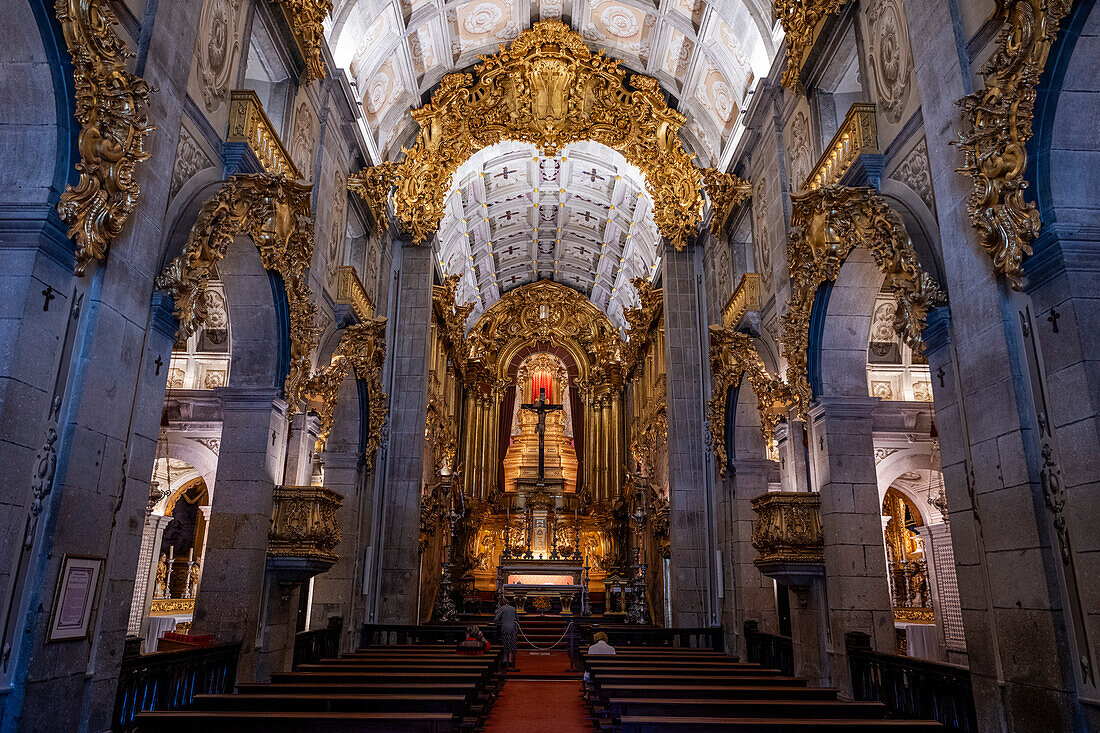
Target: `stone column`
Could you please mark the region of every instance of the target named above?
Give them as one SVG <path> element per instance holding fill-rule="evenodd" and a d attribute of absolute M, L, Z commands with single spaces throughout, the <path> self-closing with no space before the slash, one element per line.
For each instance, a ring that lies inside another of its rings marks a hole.
<path fill-rule="evenodd" d="M 666 340 L 668 437 L 667 441 L 671 515 L 670 522 L 672 626 L 697 627 L 710 624 L 712 609 L 711 547 L 709 527 L 713 504 L 711 489 L 712 478 L 708 473 L 703 435 L 705 428 L 703 371 L 704 347 L 701 334 L 702 302 L 700 290 L 701 269 L 696 266 L 694 242 L 679 252 L 666 243 L 662 249 L 663 271 L 663 308 Z"/>
<path fill-rule="evenodd" d="M 325 487 L 343 495 L 343 503 L 337 514 L 342 539 L 336 550 L 338 559 L 331 568 L 313 579 L 312 613 L 309 625 L 311 629 L 326 628 L 330 617 L 342 617 L 346 631 L 355 632 L 363 619 L 353 622 L 351 611 L 352 599 L 361 592 L 362 582 L 361 534 L 362 474 L 363 462 L 354 451 L 331 452 L 327 450 L 323 456 L 325 467 Z"/>
<path fill-rule="evenodd" d="M 881 512 L 873 446 L 872 411 L 879 401 L 876 397 L 819 397 L 811 407 L 810 449 L 821 500 L 821 518 L 824 536 L 825 572 L 825 598 L 827 617 L 828 682 L 847 694 L 852 691 L 844 635 L 851 632 L 862 632 L 870 635 L 874 649 L 892 654 L 895 647 L 894 623 L 883 543 Z"/>
<path fill-rule="evenodd" d="M 155 578 L 159 557 L 157 551 L 161 544 L 164 530 L 173 518 L 162 515 L 151 514 L 145 519 L 139 552 L 138 563 L 131 605 L 130 620 L 127 630 L 127 636 L 144 636 L 148 628 L 149 612 L 155 588 Z"/>
<path fill-rule="evenodd" d="M 805 491 L 810 484 L 806 447 L 804 442 L 806 434 L 804 422 L 792 415 L 787 422 L 777 425 L 775 433 L 780 460 L 780 478 L 783 491 Z"/>
<path fill-rule="evenodd" d="M 266 593 L 266 559 L 271 523 L 274 488 L 283 474 L 283 459 L 287 434 L 286 407 L 273 388 L 225 388 L 216 390 L 222 403 L 223 421 L 222 437 L 210 523 L 208 529 L 201 588 L 196 604 L 192 630 L 195 634 L 212 633 L 219 642 L 243 642 L 238 678 L 243 681 L 265 680 L 269 664 L 263 636 L 262 600 Z"/>
<path fill-rule="evenodd" d="M 379 499 L 382 503 L 381 522 L 375 548 L 383 548 L 377 618 L 380 623 L 416 623 L 416 591 L 419 557 L 417 550 L 420 504 L 424 470 L 425 430 L 432 308 L 432 245 L 426 243 L 422 246 L 402 245 L 396 309 L 393 319 L 397 328 L 391 350 L 393 383 L 390 393 L 389 442 L 392 447 L 386 467 L 387 473 Z"/>

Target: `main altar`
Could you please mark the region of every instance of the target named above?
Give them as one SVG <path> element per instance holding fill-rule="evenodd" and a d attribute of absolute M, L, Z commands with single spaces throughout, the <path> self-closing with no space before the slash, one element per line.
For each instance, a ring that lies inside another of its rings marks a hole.
<path fill-rule="evenodd" d="M 548 611 L 553 609 L 564 615 L 587 612 L 587 569 L 578 563 L 577 558 L 546 559 L 506 558 L 498 565 L 497 578 L 498 595 L 502 594 L 514 603 L 520 614 L 531 610 Z M 579 609 L 574 606 L 578 600 L 582 603 Z M 532 609 L 528 608 L 528 601 L 532 601 Z M 545 599 L 547 603 L 535 599 Z"/>

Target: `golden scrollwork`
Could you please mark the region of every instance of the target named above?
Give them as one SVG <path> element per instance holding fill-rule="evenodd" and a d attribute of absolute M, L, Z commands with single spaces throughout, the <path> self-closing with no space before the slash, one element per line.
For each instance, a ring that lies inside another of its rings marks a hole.
<path fill-rule="evenodd" d="M 983 246 L 992 258 L 995 270 L 1003 274 L 1015 289 L 1021 287 L 1022 260 L 1032 252 L 1032 245 L 1041 227 L 1040 215 L 1034 203 L 1025 200 L 1027 157 L 1026 145 L 1031 137 L 1037 86 L 1062 22 L 1072 7 L 1074 0 L 998 0 L 997 11 L 1003 24 L 997 39 L 997 49 L 982 69 L 984 87 L 958 101 L 964 112 L 964 124 L 956 144 L 963 150 L 964 162 L 958 171 L 971 177 L 973 188 L 967 199 L 968 214 Z"/>
<path fill-rule="evenodd" d="M 324 40 L 324 18 L 334 9 L 331 0 L 279 0 L 290 23 L 297 44 L 305 61 L 308 81 L 312 82 L 325 78 L 325 66 L 321 51 Z"/>
<path fill-rule="evenodd" d="M 288 179 L 297 180 L 302 177 L 266 114 L 258 96 L 253 90 L 232 90 L 229 114 L 229 125 L 226 143 L 244 143 L 253 153 L 265 171 L 273 175 L 285 175 Z"/>
<path fill-rule="evenodd" d="M 946 303 L 946 297 L 934 280 L 921 267 L 901 218 L 877 192 L 871 189 L 829 186 L 792 198 L 792 233 L 787 245 L 787 257 L 792 285 L 788 311 L 783 317 L 782 351 L 788 363 L 787 382 L 798 396 L 800 413 L 805 416 L 813 397 L 808 375 L 809 326 L 814 299 L 820 284 L 835 280 L 846 257 L 856 245 L 867 249 L 885 274 L 897 301 L 894 329 L 917 353 L 923 353 L 922 332 L 929 309 Z"/>
<path fill-rule="evenodd" d="M 342 538 L 337 516 L 337 512 L 343 502 L 343 498 L 339 493 L 320 486 L 279 486 L 275 489 L 267 555 L 278 557 L 290 557 L 329 562 L 335 562 L 338 558 L 335 551 Z"/>
<path fill-rule="evenodd" d="M 371 471 L 388 412 L 387 395 L 383 390 L 381 377 L 385 355 L 386 317 L 379 317 L 364 322 L 350 325 L 345 328 L 328 365 L 318 370 L 304 383 L 302 393 L 319 415 L 318 451 L 322 449 L 333 426 L 340 385 L 346 377 L 353 375 L 366 383 L 368 398 L 368 428 L 364 456 L 367 471 Z"/>
<path fill-rule="evenodd" d="M 824 562 L 824 537 L 820 515 L 820 494 L 807 492 L 770 492 L 752 499 L 752 507 L 757 516 L 753 525 L 752 544 L 759 554 L 753 563 L 759 567 L 775 566 L 790 563 L 820 564 Z"/>
<path fill-rule="evenodd" d="M 757 405 L 761 420 L 761 429 L 766 447 L 770 446 L 774 439 L 776 425 L 797 402 L 797 397 L 789 386 L 776 377 L 769 375 L 750 334 L 735 331 L 732 326 L 711 325 L 709 329 L 709 348 L 712 383 L 712 396 L 708 403 L 708 424 L 713 452 L 722 476 L 726 474 L 728 460 L 725 429 L 726 403 L 728 390 L 737 385 L 743 376 L 747 376 L 757 399 Z"/>
<path fill-rule="evenodd" d="M 657 325 L 662 315 L 663 302 L 661 289 L 654 288 L 650 279 L 642 277 L 636 277 L 631 279 L 639 298 L 639 306 L 623 308 L 623 315 L 627 325 L 627 340 L 623 349 L 623 358 L 624 370 L 628 374 L 644 353 L 646 348 L 653 340 Z"/>
<path fill-rule="evenodd" d="M 702 217 L 701 173 L 676 136 L 686 118 L 668 106 L 655 78 L 634 74 L 628 80 L 618 61 L 590 51 L 580 35 L 556 19 L 536 23 L 496 55 L 484 57 L 472 72 L 445 75 L 428 104 L 411 112 L 420 129 L 415 143 L 396 170 L 395 213 L 405 231 L 421 244 L 436 231 L 442 218 L 445 194 L 458 167 L 478 150 L 504 140 L 532 143 L 546 155 L 554 155 L 572 141 L 592 140 L 616 150 L 643 173 L 653 203 L 654 222 L 663 236 L 679 250 L 693 236 Z"/>
<path fill-rule="evenodd" d="M 207 286 L 212 270 L 238 235 L 247 234 L 257 246 L 263 266 L 281 276 L 288 300 L 290 326 L 291 358 L 284 390 L 292 413 L 296 411 L 302 388 L 310 373 L 310 354 L 317 342 L 319 330 L 315 323 L 316 308 L 306 274 L 314 249 L 313 225 L 310 210 L 310 187 L 279 176 L 264 174 L 244 174 L 231 177 L 202 206 L 182 252 L 157 279 L 156 286 L 172 295 L 181 339 L 190 335 L 207 317 Z"/>
<path fill-rule="evenodd" d="M 782 26 L 785 34 L 788 55 L 787 64 L 781 79 L 781 85 L 803 94 L 804 89 L 799 78 L 803 65 L 824 20 L 838 12 L 840 8 L 847 0 L 774 0 L 774 14 Z"/>
<path fill-rule="evenodd" d="M 388 219 L 388 204 L 390 192 L 394 185 L 396 173 L 398 166 L 397 162 L 383 162 L 378 165 L 363 168 L 359 173 L 348 177 L 347 186 L 349 190 L 361 196 L 366 202 L 373 218 L 375 231 L 378 236 L 382 236 L 386 230 Z"/>
<path fill-rule="evenodd" d="M 456 362 L 463 366 L 466 357 L 465 338 L 466 323 L 475 306 L 474 301 L 459 305 L 457 301 L 457 291 L 461 278 L 461 274 L 452 274 L 444 279 L 442 286 L 433 286 L 433 305 L 440 320 L 442 334 L 450 346 Z"/>
<path fill-rule="evenodd" d="M 107 0 L 57 0 L 55 10 L 73 65 L 75 105 L 75 116 L 82 126 L 77 140 L 81 160 L 76 166 L 79 176 L 78 184 L 67 186 L 59 201 L 58 212 L 76 246 L 76 274 L 82 276 L 91 261 L 105 259 L 112 239 L 118 237 L 138 202 L 140 187 L 136 179 L 136 165 L 151 157 L 146 147 L 149 134 L 156 128 L 147 117 L 149 88 L 145 81 L 127 70 L 127 60 L 134 55 L 112 28 L 118 21 Z"/>
<path fill-rule="evenodd" d="M 154 598 L 151 605 L 150 616 L 161 616 L 184 615 L 194 612 L 195 598 Z"/>
<path fill-rule="evenodd" d="M 704 186 L 712 208 L 710 227 L 712 233 L 716 238 L 721 235 L 723 226 L 736 206 L 748 199 L 752 192 L 752 185 L 733 174 L 723 173 L 713 168 L 703 168 L 701 172 Z"/>

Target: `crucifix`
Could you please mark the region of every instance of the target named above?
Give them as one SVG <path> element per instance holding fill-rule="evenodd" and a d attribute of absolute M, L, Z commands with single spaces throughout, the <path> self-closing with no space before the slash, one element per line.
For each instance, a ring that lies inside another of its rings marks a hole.
<path fill-rule="evenodd" d="M 538 482 L 541 486 L 544 480 L 545 440 L 545 422 L 547 413 L 564 409 L 562 404 L 549 404 L 546 399 L 546 391 L 544 386 L 539 392 L 539 399 L 535 402 L 522 404 L 520 408 L 534 412 L 538 415 L 538 420 L 536 431 L 538 435 L 539 447 Z"/>

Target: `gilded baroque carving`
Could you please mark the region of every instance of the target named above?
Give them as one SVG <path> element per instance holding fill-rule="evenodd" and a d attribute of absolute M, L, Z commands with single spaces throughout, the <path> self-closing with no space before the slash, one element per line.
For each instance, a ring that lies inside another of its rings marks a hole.
<path fill-rule="evenodd" d="M 335 491 L 319 486 L 280 486 L 275 488 L 268 548 L 268 554 L 277 557 L 290 557 L 334 563 L 338 558 L 335 551 L 342 537 L 336 513 L 343 502 L 343 497 Z"/>
<path fill-rule="evenodd" d="M 967 200 L 968 214 L 983 246 L 992 258 L 995 270 L 1005 276 L 1015 289 L 1021 286 L 1022 260 L 1032 252 L 1032 245 L 1041 227 L 1040 215 L 1034 203 L 1025 200 L 1027 157 L 1026 145 L 1031 137 L 1037 85 L 1062 22 L 1073 5 L 1073 0 L 999 0 L 998 9 L 1003 25 L 997 39 L 997 49 L 982 69 L 984 87 L 958 101 L 964 112 L 963 128 L 956 143 L 963 151 L 964 161 L 958 172 L 971 176 L 973 189 Z"/>
<path fill-rule="evenodd" d="M 711 325 L 709 329 L 709 348 L 712 384 L 712 396 L 708 403 L 707 417 L 712 449 L 721 475 L 725 476 L 729 460 L 726 450 L 725 418 L 727 394 L 746 375 L 756 397 L 765 446 L 770 446 L 774 440 L 775 427 L 781 419 L 785 418 L 789 409 L 798 402 L 793 390 L 779 379 L 769 375 L 750 334 L 735 331 L 733 326 Z"/>
<path fill-rule="evenodd" d="M 824 562 L 824 538 L 820 515 L 820 494 L 808 492 L 770 492 L 752 499 L 752 506 L 757 518 L 753 524 L 752 545 L 759 553 L 754 562 L 757 566 L 774 566 L 786 563 L 809 564 L 819 564 Z"/>
<path fill-rule="evenodd" d="M 390 192 L 394 185 L 398 164 L 394 162 L 383 162 L 376 166 L 364 168 L 360 173 L 350 176 L 347 181 L 348 189 L 362 197 L 366 202 L 374 220 L 374 228 L 377 235 L 381 236 L 386 232 L 388 221 L 388 204 Z"/>
<path fill-rule="evenodd" d="M 653 287 L 652 282 L 645 277 L 635 277 L 630 280 L 638 294 L 639 307 L 623 308 L 623 316 L 627 326 L 627 339 L 623 349 L 623 357 L 624 371 L 629 373 L 638 362 L 647 347 L 655 338 L 657 325 L 662 314 L 662 291 Z"/>
<path fill-rule="evenodd" d="M 701 172 L 706 192 L 711 204 L 712 212 L 710 224 L 711 231 L 716 238 L 721 236 L 723 226 L 735 207 L 746 200 L 752 193 L 751 185 L 733 174 L 723 173 L 713 168 L 703 168 Z"/>
<path fill-rule="evenodd" d="M 325 17 L 334 9 L 331 0 L 279 0 L 289 19 L 295 38 L 306 64 L 307 80 L 311 82 L 323 79 L 325 75 L 325 67 L 322 57 L 321 48 L 324 41 L 324 31 L 323 24 Z"/>
<path fill-rule="evenodd" d="M 836 14 L 847 0 L 774 0 L 774 15 L 783 27 L 787 48 L 787 64 L 781 79 L 781 85 L 800 93 L 804 93 L 804 89 L 799 78 L 804 61 L 815 40 L 821 22 L 830 15 Z"/>
<path fill-rule="evenodd" d="M 173 295 L 179 327 L 178 338 L 184 339 L 209 318 L 209 300 L 206 296 L 210 277 L 215 266 L 223 257 L 236 236 L 247 233 L 257 246 L 264 268 L 280 273 L 289 304 L 291 359 L 285 386 L 286 397 L 292 414 L 296 410 L 302 387 L 310 372 L 310 355 L 320 334 L 315 322 L 316 308 L 305 276 L 315 247 L 310 209 L 310 187 L 265 173 L 232 176 L 202 206 L 182 253 L 168 265 L 156 282 L 157 287 Z"/>
<path fill-rule="evenodd" d="M 662 235 L 678 249 L 684 247 L 702 219 L 701 173 L 676 136 L 686 117 L 668 107 L 655 79 L 638 74 L 627 78 L 618 61 L 591 52 L 579 35 L 556 19 L 537 23 L 494 56 L 484 57 L 472 72 L 445 75 L 429 104 L 411 112 L 420 129 L 415 143 L 395 170 L 394 209 L 403 229 L 421 244 L 436 231 L 443 214 L 444 198 L 454 172 L 475 151 L 504 140 L 533 143 L 546 155 L 554 155 L 568 143 L 590 139 L 617 150 L 644 174 L 648 191 L 654 201 L 654 221 Z"/>
<path fill-rule="evenodd" d="M 316 451 L 322 450 L 333 427 L 340 386 L 347 376 L 354 376 L 366 383 L 368 399 L 368 428 L 364 456 L 367 471 L 372 471 L 377 450 L 381 443 L 382 433 L 388 413 L 387 396 L 382 387 L 382 371 L 385 358 L 385 345 L 386 317 L 379 317 L 346 327 L 328 365 L 315 371 L 303 385 L 302 393 L 319 416 L 319 427 Z"/>
<path fill-rule="evenodd" d="M 57 0 L 55 10 L 73 65 L 76 118 L 82 127 L 77 141 L 81 160 L 76 166 L 79 176 L 78 184 L 67 186 L 59 201 L 58 212 L 76 246 L 76 274 L 82 276 L 91 261 L 105 259 L 112 240 L 118 237 L 138 202 L 140 187 L 136 180 L 136 165 L 151 157 L 146 148 L 148 136 L 156 128 L 147 117 L 149 88 L 145 81 L 127 70 L 127 60 L 134 55 L 112 28 L 118 21 L 107 0 Z"/>
<path fill-rule="evenodd" d="M 923 353 L 922 332 L 929 309 L 944 304 L 947 300 L 939 287 L 921 267 L 901 218 L 878 193 L 870 189 L 829 186 L 792 198 L 792 232 L 787 249 L 792 289 L 788 312 L 783 317 L 782 351 L 788 362 L 787 381 L 798 396 L 800 413 L 805 415 L 813 398 L 808 376 L 809 321 L 817 289 L 825 282 L 835 280 L 845 259 L 854 247 L 861 246 L 870 251 L 878 266 L 885 274 L 897 302 L 893 325 L 895 332 L 907 342 L 916 353 Z"/>

